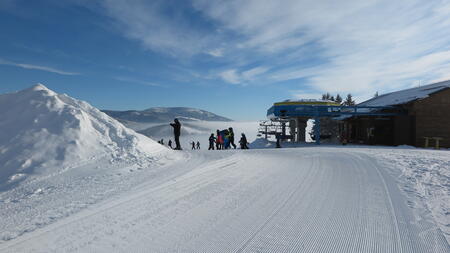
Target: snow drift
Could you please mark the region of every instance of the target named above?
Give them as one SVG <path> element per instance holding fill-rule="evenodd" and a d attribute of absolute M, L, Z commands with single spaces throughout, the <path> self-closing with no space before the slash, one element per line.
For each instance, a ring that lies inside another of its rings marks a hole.
<path fill-rule="evenodd" d="M 36 174 L 44 175 L 57 173 L 82 164 L 105 158 L 112 162 L 127 162 L 140 163 L 151 162 L 153 158 L 159 154 L 170 151 L 152 140 L 125 127 L 120 123 L 87 103 L 70 97 L 64 94 L 58 94 L 50 90 L 40 83 L 30 88 L 14 93 L 0 95 L 0 157 L 0 191 L 12 184 L 24 180 L 28 176 Z"/>

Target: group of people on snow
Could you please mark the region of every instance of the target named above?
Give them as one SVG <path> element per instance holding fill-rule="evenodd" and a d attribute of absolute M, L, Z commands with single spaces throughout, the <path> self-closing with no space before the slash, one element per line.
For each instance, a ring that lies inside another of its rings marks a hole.
<path fill-rule="evenodd" d="M 227 128 L 229 129 L 219 130 L 216 131 L 216 137 L 213 132 L 209 138 L 209 146 L 208 150 L 214 150 L 214 146 L 218 150 L 222 150 L 234 148 L 235 149 L 238 147 L 235 143 L 235 137 L 234 132 L 232 127 Z M 180 140 L 179 140 L 181 133 L 181 124 L 178 119 L 175 118 L 173 123 L 169 123 L 173 127 L 174 133 L 174 137 L 176 145 L 175 148 L 172 147 L 172 142 L 170 139 L 168 142 L 168 146 L 173 149 L 177 150 L 181 150 Z M 244 133 L 242 133 L 239 143 L 241 149 L 249 149 L 247 145 L 248 143 L 247 139 Z M 194 142 L 193 140 L 191 143 L 192 150 L 200 149 L 200 141 Z M 160 140 L 162 141 L 158 141 L 159 143 L 164 145 L 163 139 Z"/>
<path fill-rule="evenodd" d="M 200 143 L 198 140 L 196 144 L 193 140 L 191 143 L 192 147 L 192 150 L 194 150 L 198 149 L 199 151 L 200 147 Z"/>
<path fill-rule="evenodd" d="M 231 145 L 235 150 L 236 148 L 234 133 L 233 129 L 234 128 L 230 127 L 229 128 L 221 131 L 219 130 L 216 131 L 216 137 L 212 132 L 209 138 L 209 146 L 208 150 L 214 150 L 214 146 L 215 146 L 217 150 L 227 149 L 231 149 Z M 246 137 L 244 133 L 243 134 L 242 132 L 240 141 L 239 141 L 241 149 L 248 149 L 247 143 L 248 144 Z"/>

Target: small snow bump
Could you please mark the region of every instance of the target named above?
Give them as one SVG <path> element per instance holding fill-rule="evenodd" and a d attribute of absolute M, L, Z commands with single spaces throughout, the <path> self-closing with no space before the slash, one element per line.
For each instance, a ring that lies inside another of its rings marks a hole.
<path fill-rule="evenodd" d="M 46 86 L 40 83 L 38 83 L 34 85 L 29 89 L 37 91 L 40 90 L 49 90 Z"/>
<path fill-rule="evenodd" d="M 15 174 L 11 176 L 10 177 L 8 181 L 10 183 L 17 181 L 25 177 L 27 175 L 22 173 L 18 173 L 16 174 Z"/>

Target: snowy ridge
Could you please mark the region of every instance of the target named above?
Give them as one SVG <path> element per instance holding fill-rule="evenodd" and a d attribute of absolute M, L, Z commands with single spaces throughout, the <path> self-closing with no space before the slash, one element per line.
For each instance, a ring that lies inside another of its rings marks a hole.
<path fill-rule="evenodd" d="M 178 118 L 187 121 L 223 121 L 227 122 L 232 120 L 229 119 L 210 112 L 198 109 L 185 107 L 155 107 L 140 111 L 135 110 L 125 111 L 120 111 L 104 110 L 105 113 L 127 124 L 135 122 L 140 123 L 154 123 L 171 122 L 174 118 Z"/>
<path fill-rule="evenodd" d="M 140 163 L 151 163 L 158 154 L 169 151 L 152 140 L 133 131 L 85 102 L 74 99 L 64 94 L 58 94 L 48 89 L 41 83 L 30 88 L 14 93 L 0 95 L 0 156 L 0 190 L 6 189 L 13 184 L 23 180 L 28 176 L 37 174 L 41 176 L 59 173 L 69 168 L 103 158 L 108 159 L 112 162 L 122 162 L 129 161 Z"/>

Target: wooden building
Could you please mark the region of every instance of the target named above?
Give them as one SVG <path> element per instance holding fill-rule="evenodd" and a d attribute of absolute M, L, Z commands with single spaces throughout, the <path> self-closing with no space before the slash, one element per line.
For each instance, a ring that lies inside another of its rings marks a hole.
<path fill-rule="evenodd" d="M 393 110 L 399 110 L 403 111 L 403 115 L 389 116 L 359 116 L 347 117 L 341 121 L 339 128 L 341 138 L 346 140 L 351 143 L 357 143 L 375 145 L 410 145 L 419 147 L 430 146 L 435 146 L 438 140 L 440 147 L 450 148 L 450 80 L 432 84 L 385 94 L 378 96 L 357 105 L 360 106 L 392 106 Z"/>

